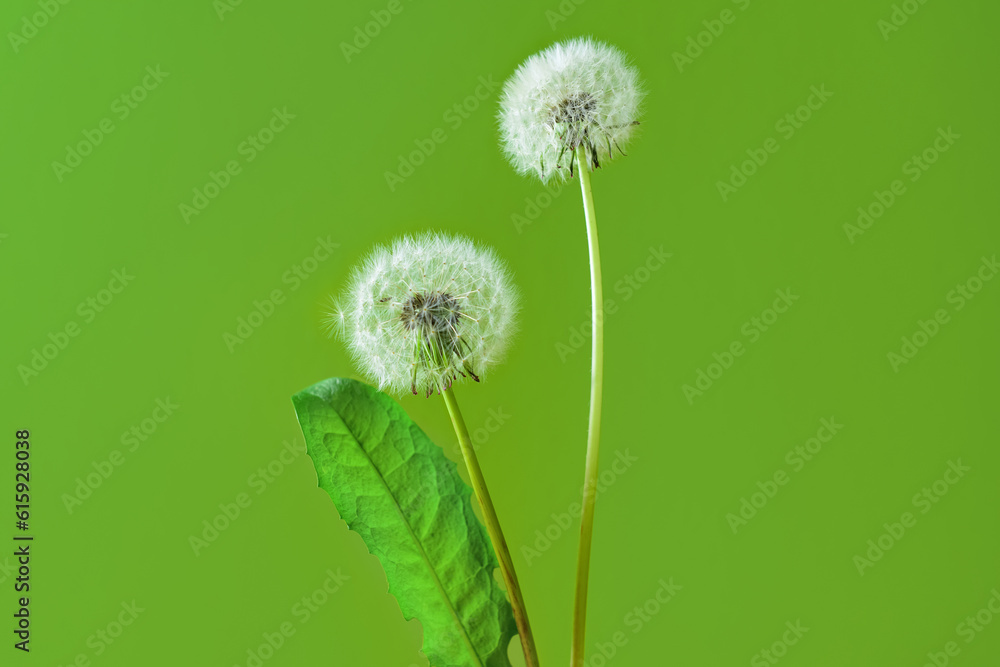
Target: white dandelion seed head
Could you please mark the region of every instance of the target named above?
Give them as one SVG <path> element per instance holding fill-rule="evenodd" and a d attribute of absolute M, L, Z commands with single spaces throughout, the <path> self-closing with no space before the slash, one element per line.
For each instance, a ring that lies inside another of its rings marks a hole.
<path fill-rule="evenodd" d="M 397 393 L 438 393 L 464 378 L 480 381 L 490 367 L 499 362 L 516 328 L 518 297 L 507 268 L 491 248 L 480 247 L 467 238 L 434 233 L 398 238 L 389 247 L 377 246 L 353 272 L 346 290 L 328 319 L 347 344 L 357 365 L 382 388 Z"/>
<path fill-rule="evenodd" d="M 625 55 L 615 47 L 587 38 L 577 38 L 556 44 L 528 58 L 506 82 L 503 89 L 498 117 L 504 150 L 516 170 L 522 174 L 536 173 L 544 183 L 555 176 L 572 177 L 576 148 L 585 147 L 588 164 L 596 168 L 616 150 L 622 152 L 638 121 L 641 101 L 644 95 L 637 70 L 629 64 Z"/>

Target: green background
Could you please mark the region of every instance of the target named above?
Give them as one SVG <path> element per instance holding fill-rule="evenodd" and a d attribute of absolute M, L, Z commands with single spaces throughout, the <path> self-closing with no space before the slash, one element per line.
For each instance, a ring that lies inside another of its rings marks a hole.
<path fill-rule="evenodd" d="M 496 90 L 456 125 L 448 110 L 476 92 L 480 77 L 502 82 L 524 58 L 559 39 L 588 34 L 615 44 L 632 56 L 649 92 L 640 130 L 628 153 L 594 175 L 607 295 L 618 308 L 607 320 L 603 464 L 609 471 L 618 451 L 638 458 L 598 499 L 588 638 L 591 653 L 621 630 L 628 642 L 601 666 L 770 664 L 761 654 L 798 621 L 809 630 L 780 660 L 787 665 L 921 665 L 954 640 L 959 666 L 996 665 L 1000 656 L 1000 619 L 963 636 L 958 625 L 984 608 L 1000 581 L 997 376 L 1000 280 L 988 281 L 960 310 L 947 296 L 998 252 L 996 81 L 1000 8 L 984 1 L 927 2 L 886 39 L 878 24 L 893 14 L 892 2 L 645 2 L 525 3 L 401 2 L 402 10 L 348 63 L 342 48 L 386 3 L 244 2 L 221 14 L 210 0 L 130 4 L 70 2 L 21 43 L 10 42 L 40 5 L 16 0 L 1 9 L 0 85 L 3 209 L 0 266 L 3 294 L 1 497 L 11 536 L 14 429 L 32 431 L 32 653 L 0 647 L 0 663 L 69 665 L 81 654 L 94 665 L 238 665 L 286 620 L 297 630 L 265 665 L 420 666 L 420 626 L 403 620 L 378 563 L 340 519 L 303 455 L 261 487 L 256 473 L 301 439 L 289 397 L 317 380 L 355 373 L 342 346 L 321 328 L 328 300 L 371 244 L 430 227 L 467 234 L 494 246 L 511 265 L 523 295 L 522 330 L 506 362 L 483 384 L 458 389 L 470 429 L 485 429 L 492 409 L 506 415 L 497 432 L 479 431 L 480 456 L 522 580 L 544 665 L 567 664 L 577 523 L 563 530 L 554 519 L 576 501 L 582 481 L 589 379 L 589 346 L 574 333 L 589 319 L 588 264 L 578 185 L 571 183 L 537 213 L 525 203 L 547 191 L 508 167 L 496 143 Z M 406 397 L 402 405 L 454 459 L 455 442 L 442 400 Z M 781 147 L 725 202 L 716 185 L 771 136 Z M 907 190 L 852 244 L 844 227 L 898 178 Z M 244 492 L 253 502 L 197 556 L 188 539 Z M 178 208 L 232 159 L 241 171 L 188 223 Z M 115 128 L 61 181 L 52 165 L 107 117 Z M 438 127 L 447 138 L 393 191 L 384 177 Z M 789 479 L 735 534 L 726 518 L 780 470 Z M 888 358 L 941 308 L 949 318 L 912 360 L 894 369 Z M 961 137 L 915 182 L 902 166 L 949 127 Z M 228 345 L 224 336 L 277 288 L 285 299 L 243 343 Z M 855 561 L 906 511 L 917 522 L 861 575 Z M 349 580 L 303 624 L 292 609 L 338 568 Z M 746 347 L 705 393 L 688 401 L 681 387 L 694 382 L 736 340 Z M 774 125 L 823 85 L 833 95 L 788 139 Z M 816 434 L 824 417 L 844 426 L 800 471 L 785 456 Z M 251 162 L 238 147 L 270 122 L 275 107 L 295 116 Z M 179 406 L 134 452 L 120 440 L 168 398 Z M 18 371 L 71 321 L 81 329 L 35 377 Z M 735 19 L 685 67 L 673 57 L 725 10 Z M 799 299 L 752 343 L 742 327 L 769 308 L 781 288 Z M 118 449 L 121 465 L 70 512 L 64 498 Z M 157 65 L 168 75 L 123 119 L 113 105 Z M 123 266 L 135 278 L 88 322 L 86 306 Z M 934 504 L 913 504 L 957 460 L 970 469 Z M 93 639 L 132 601 L 145 610 L 110 646 Z M 282 279 L 316 249 L 318 237 L 340 246 L 304 280 Z M 683 589 L 639 624 L 635 613 L 671 578 Z M 8 627 L 15 602 L 7 555 L 0 605 Z M 673 256 L 651 275 L 639 269 L 659 247 Z M 535 557 L 527 552 L 547 529 L 556 539 Z"/>

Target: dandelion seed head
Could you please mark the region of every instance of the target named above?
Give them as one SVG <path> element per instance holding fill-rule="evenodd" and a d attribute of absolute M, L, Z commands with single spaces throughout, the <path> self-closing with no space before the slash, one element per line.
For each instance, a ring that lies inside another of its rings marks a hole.
<path fill-rule="evenodd" d="M 354 271 L 345 292 L 336 302 L 327 319 L 347 345 L 358 367 L 382 388 L 397 393 L 427 394 L 442 390 L 463 379 L 479 380 L 501 359 L 516 328 L 518 297 L 507 268 L 491 249 L 478 246 L 467 238 L 432 233 L 399 238 L 387 247 L 377 246 Z"/>
<path fill-rule="evenodd" d="M 599 166 L 617 151 L 622 153 L 637 124 L 643 93 L 637 70 L 629 64 L 625 55 L 615 47 L 586 38 L 577 38 L 555 44 L 527 59 L 504 84 L 498 117 L 503 148 L 513 166 L 521 174 L 535 173 L 544 183 L 554 178 L 571 176 L 577 147 L 584 146 L 589 168 Z"/>

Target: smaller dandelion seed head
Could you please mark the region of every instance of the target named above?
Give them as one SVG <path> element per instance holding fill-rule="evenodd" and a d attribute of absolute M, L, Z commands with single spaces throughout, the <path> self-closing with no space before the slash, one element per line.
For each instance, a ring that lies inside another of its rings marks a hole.
<path fill-rule="evenodd" d="M 543 182 L 559 176 L 565 178 L 572 176 L 578 147 L 584 147 L 588 168 L 599 166 L 617 151 L 622 153 L 638 122 L 641 101 L 644 96 L 637 70 L 628 64 L 626 56 L 615 47 L 586 38 L 579 38 L 555 44 L 528 58 L 504 84 L 498 118 L 503 148 L 513 166 L 522 174 L 535 173 Z"/>
<path fill-rule="evenodd" d="M 376 247 L 352 273 L 347 290 L 336 302 L 326 321 L 345 340 L 359 368 L 377 382 L 380 389 L 429 395 L 465 378 L 477 381 L 500 360 L 515 329 L 518 300 L 508 270 L 491 249 L 479 247 L 466 238 L 430 233 L 419 236 L 399 238 L 388 247 Z"/>

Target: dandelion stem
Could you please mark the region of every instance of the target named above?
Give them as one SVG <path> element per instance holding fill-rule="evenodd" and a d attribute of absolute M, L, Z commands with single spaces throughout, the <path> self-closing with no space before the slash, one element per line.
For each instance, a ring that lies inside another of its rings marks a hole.
<path fill-rule="evenodd" d="M 577 158 L 588 236 L 591 276 L 592 308 L 592 368 L 588 439 L 583 493 L 581 529 L 578 553 L 573 620 L 573 636 L 571 654 L 571 667 L 582 667 L 584 663 L 587 599 L 596 492 L 599 471 L 598 467 L 603 381 L 603 301 L 600 256 L 595 212 L 590 179 L 590 169 L 585 148 L 582 144 L 577 149 Z"/>
<path fill-rule="evenodd" d="M 508 592 L 525 657 L 527 667 L 538 667 L 538 657 L 522 593 L 508 548 L 467 428 L 452 389 L 448 388 L 442 392 L 450 416 L 468 469 L 474 492 L 482 510 L 488 532 L 497 556 L 503 578 Z"/>

